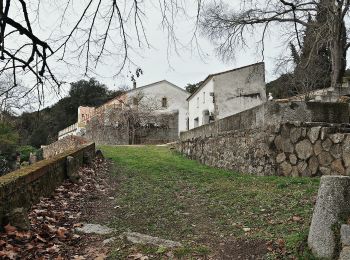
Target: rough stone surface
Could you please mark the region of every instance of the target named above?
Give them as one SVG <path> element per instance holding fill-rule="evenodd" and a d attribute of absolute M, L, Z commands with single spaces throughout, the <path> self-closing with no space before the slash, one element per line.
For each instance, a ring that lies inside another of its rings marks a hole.
<path fill-rule="evenodd" d="M 108 239 L 105 239 L 102 243 L 103 245 L 107 245 L 113 243 L 116 239 L 116 237 L 112 237 Z"/>
<path fill-rule="evenodd" d="M 169 240 L 162 239 L 157 237 L 153 237 L 148 235 L 143 234 L 134 232 L 125 232 L 124 235 L 128 241 L 129 241 L 135 244 L 149 244 L 157 246 L 163 246 L 167 248 L 180 247 L 183 245 L 181 243 Z"/>
<path fill-rule="evenodd" d="M 321 153 L 323 149 L 321 140 L 320 140 L 316 141 L 316 142 L 314 146 L 314 152 L 317 157 L 320 153 Z"/>
<path fill-rule="evenodd" d="M 345 224 L 344 223 L 341 227 L 341 233 L 340 231 L 341 237 L 341 243 L 343 247 L 348 246 L 350 246 L 350 226 Z"/>
<path fill-rule="evenodd" d="M 322 146 L 325 151 L 330 151 L 332 145 L 332 141 L 329 139 L 325 139 L 327 140 L 323 141 Z"/>
<path fill-rule="evenodd" d="M 292 169 L 291 176 L 294 177 L 299 177 L 299 173 L 298 168 L 297 166 L 293 166 Z"/>
<path fill-rule="evenodd" d="M 345 166 L 346 167 L 350 167 L 350 153 L 348 152 L 343 152 L 343 159 Z"/>
<path fill-rule="evenodd" d="M 296 165 L 298 160 L 299 159 L 295 156 L 297 155 L 291 154 L 289 157 L 290 162 L 292 165 Z"/>
<path fill-rule="evenodd" d="M 314 210 L 308 238 L 308 244 L 312 252 L 316 257 L 321 258 L 331 259 L 334 255 L 336 243 L 334 234 L 332 228 L 334 224 L 336 224 L 341 214 L 349 210 L 350 206 L 348 202 L 350 198 L 347 191 L 350 186 L 350 177 L 344 176 L 323 176 L 321 180 L 316 203 Z"/>
<path fill-rule="evenodd" d="M 342 149 L 340 144 L 336 144 L 332 146 L 330 150 L 331 155 L 335 158 L 338 159 L 340 159 L 342 156 Z"/>
<path fill-rule="evenodd" d="M 302 133 L 302 130 L 299 128 L 292 128 L 290 132 L 290 138 L 292 143 L 296 143 L 300 138 Z"/>
<path fill-rule="evenodd" d="M 321 128 L 322 127 L 313 127 L 309 130 L 308 134 L 309 140 L 312 141 L 310 142 L 314 144 L 316 141 L 318 139 Z"/>
<path fill-rule="evenodd" d="M 180 135 L 187 138 L 175 145 L 176 149 L 190 157 L 208 165 L 260 176 L 272 175 L 295 176 L 315 176 L 341 174 L 350 175 L 350 127 L 342 125 L 319 123 L 290 122 L 265 128 L 242 129 L 238 128 L 233 131 L 226 131 L 230 127 L 241 127 L 240 123 L 228 122 L 224 124 L 210 124 Z M 226 132 L 221 133 L 216 131 L 221 127 L 224 128 Z M 201 133 L 203 137 L 194 137 L 194 134 Z"/>
<path fill-rule="evenodd" d="M 277 163 L 281 163 L 286 160 L 286 156 L 285 153 L 281 153 L 277 155 L 276 160 Z"/>
<path fill-rule="evenodd" d="M 331 165 L 331 169 L 334 175 L 335 174 L 344 175 L 345 173 L 345 168 L 344 168 L 341 160 L 340 159 L 336 159 L 338 160 L 333 161 Z"/>
<path fill-rule="evenodd" d="M 348 246 L 342 249 L 338 260 L 349 260 L 350 258 L 350 247 Z"/>
<path fill-rule="evenodd" d="M 10 224 L 20 230 L 29 230 L 30 228 L 30 222 L 28 216 L 28 212 L 23 208 L 14 208 L 10 213 L 8 217 Z"/>
<path fill-rule="evenodd" d="M 305 160 L 311 157 L 313 153 L 313 150 L 312 145 L 309 140 L 304 140 L 298 143 L 297 144 L 295 149 L 297 154 L 300 159 Z"/>
<path fill-rule="evenodd" d="M 328 167 L 320 167 L 319 169 L 322 175 L 330 175 L 331 173 L 331 169 Z"/>
<path fill-rule="evenodd" d="M 344 139 L 345 135 L 340 133 L 335 133 L 337 134 L 333 134 L 328 137 L 332 140 L 332 142 L 335 144 L 341 143 Z"/>
<path fill-rule="evenodd" d="M 77 183 L 79 179 L 80 178 L 78 174 L 78 170 L 80 166 L 80 165 L 76 159 L 72 156 L 68 156 L 66 159 L 66 173 L 70 181 L 74 183 Z"/>
<path fill-rule="evenodd" d="M 317 157 L 313 156 L 312 156 L 309 161 L 308 163 L 308 167 L 310 171 L 311 175 L 315 175 L 317 173 L 319 165 Z"/>
<path fill-rule="evenodd" d="M 327 166 L 331 164 L 333 159 L 330 153 L 326 151 L 324 151 L 318 156 L 319 162 L 319 164 L 322 166 Z"/>
<path fill-rule="evenodd" d="M 76 231 L 81 233 L 90 234 L 106 235 L 111 234 L 115 231 L 114 230 L 108 227 L 97 224 L 85 224 L 81 227 L 79 228 L 76 228 Z"/>
<path fill-rule="evenodd" d="M 280 165 L 280 169 L 279 169 L 281 177 L 282 176 L 290 176 L 291 170 L 292 172 L 292 167 L 289 163 L 285 162 L 284 162 Z"/>

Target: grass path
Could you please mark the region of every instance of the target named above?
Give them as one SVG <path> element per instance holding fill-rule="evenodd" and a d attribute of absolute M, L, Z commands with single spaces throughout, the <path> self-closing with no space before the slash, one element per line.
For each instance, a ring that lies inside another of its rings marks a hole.
<path fill-rule="evenodd" d="M 121 147 L 103 146 L 102 149 L 106 158 L 111 158 L 115 163 L 113 174 L 117 175 L 119 184 L 117 188 L 117 203 L 120 208 L 119 213 L 111 219 L 111 225 L 121 232 L 128 230 L 182 242 L 187 248 L 177 253 L 180 257 L 192 254 L 215 255 L 221 246 L 228 241 L 236 240 L 266 241 L 279 241 L 280 246 L 287 250 L 287 255 L 296 255 L 299 246 L 306 236 L 312 212 L 313 200 L 317 192 L 319 180 L 307 178 L 261 177 L 238 174 L 228 171 L 208 167 L 187 159 L 165 147 L 146 146 L 142 147 Z M 152 254 L 152 248 L 145 251 Z"/>

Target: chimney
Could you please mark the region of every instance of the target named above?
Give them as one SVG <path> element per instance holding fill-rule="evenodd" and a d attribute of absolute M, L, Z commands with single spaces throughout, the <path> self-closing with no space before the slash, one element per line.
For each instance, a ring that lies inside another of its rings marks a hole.
<path fill-rule="evenodd" d="M 133 89 L 136 89 L 137 83 L 136 85 L 136 81 L 133 81 Z"/>

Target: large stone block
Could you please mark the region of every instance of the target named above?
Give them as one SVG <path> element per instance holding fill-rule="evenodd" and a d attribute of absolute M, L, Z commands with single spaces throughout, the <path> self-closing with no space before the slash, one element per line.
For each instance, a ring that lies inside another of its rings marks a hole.
<path fill-rule="evenodd" d="M 292 128 L 290 131 L 290 138 L 293 144 L 294 143 L 295 143 L 300 139 L 302 132 L 301 128 Z"/>
<path fill-rule="evenodd" d="M 309 130 L 308 134 L 309 140 L 312 141 L 310 142 L 314 144 L 319 137 L 320 132 L 321 128 L 322 127 L 313 127 Z"/>
<path fill-rule="evenodd" d="M 318 157 L 319 163 L 322 166 L 327 166 L 331 164 L 333 160 L 333 159 L 330 153 L 325 151 L 324 151 L 320 153 Z"/>
<path fill-rule="evenodd" d="M 297 154 L 300 159 L 305 160 L 309 158 L 313 155 L 313 148 L 311 142 L 308 140 L 306 139 L 302 141 L 298 142 L 295 148 Z"/>
<path fill-rule="evenodd" d="M 350 187 L 350 177 L 346 176 L 323 176 L 321 180 L 316 203 L 314 210 L 308 238 L 308 244 L 312 252 L 315 256 L 320 258 L 331 259 L 334 257 L 336 242 L 336 238 L 333 230 L 333 226 L 338 223 L 340 216 L 344 213 L 350 211 L 350 199 L 348 191 Z"/>

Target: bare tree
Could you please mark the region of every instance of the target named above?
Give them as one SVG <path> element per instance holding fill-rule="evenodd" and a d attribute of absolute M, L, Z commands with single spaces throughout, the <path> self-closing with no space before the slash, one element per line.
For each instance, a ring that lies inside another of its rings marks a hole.
<path fill-rule="evenodd" d="M 115 76 L 128 64 L 133 64 L 130 55 L 130 51 L 136 51 L 143 47 L 150 47 L 144 22 L 146 18 L 146 2 L 142 0 L 121 1 L 111 0 L 85 0 L 79 1 L 65 0 L 61 1 L 39 0 L 35 1 L 17 0 L 0 0 L 0 76 L 7 71 L 11 71 L 13 76 L 13 88 L 17 87 L 17 77 L 31 77 L 30 82 L 34 82 L 31 91 L 36 90 L 42 94 L 37 97 L 42 98 L 44 87 L 49 87 L 58 93 L 63 82 L 52 68 L 53 64 L 58 61 L 69 66 L 83 67 L 85 75 L 94 74 L 97 66 L 103 62 L 115 65 Z M 162 18 L 161 23 L 168 36 L 168 44 L 176 46 L 177 40 L 175 33 L 176 15 L 186 14 L 186 0 L 161 0 L 156 2 Z M 50 12 L 58 17 L 58 22 L 51 27 L 47 35 L 42 34 L 44 22 L 49 22 Z M 200 10 L 202 0 L 194 0 Z M 6 92 L 0 92 L 0 96 L 6 95 Z M 72 58 L 76 60 L 76 63 L 72 62 Z"/>
<path fill-rule="evenodd" d="M 316 16 L 322 11 L 326 19 L 321 24 L 317 24 L 317 28 L 315 32 L 317 36 L 314 43 L 314 49 L 321 42 L 325 43 L 331 54 L 332 69 L 331 76 L 331 86 L 335 87 L 340 85 L 346 64 L 346 53 L 350 45 L 347 36 L 346 20 L 349 10 L 350 2 L 343 0 L 321 0 L 317 1 L 297 0 L 286 1 L 284 0 L 271 0 L 261 1 L 252 1 L 244 1 L 238 10 L 233 10 L 228 4 L 221 1 L 206 5 L 201 22 L 202 32 L 210 37 L 213 42 L 217 44 L 218 48 L 218 53 L 225 58 L 232 58 L 238 48 L 247 46 L 247 37 L 261 30 L 260 41 L 261 50 L 264 54 L 265 42 L 265 38 L 272 29 L 279 31 L 279 28 L 274 26 L 286 25 L 290 33 L 286 35 L 286 42 L 293 41 L 301 50 L 302 46 L 302 36 L 308 24 L 309 19 L 315 20 Z"/>
<path fill-rule="evenodd" d="M 20 111 L 25 109 L 29 109 L 33 108 L 33 104 L 35 103 L 35 99 L 32 93 L 30 93 L 30 89 L 26 87 L 19 81 L 15 88 L 11 74 L 4 74 L 0 81 L 0 92 L 6 93 L 0 97 L 0 121 L 3 121 L 5 115 L 11 115 L 15 114 Z"/>

